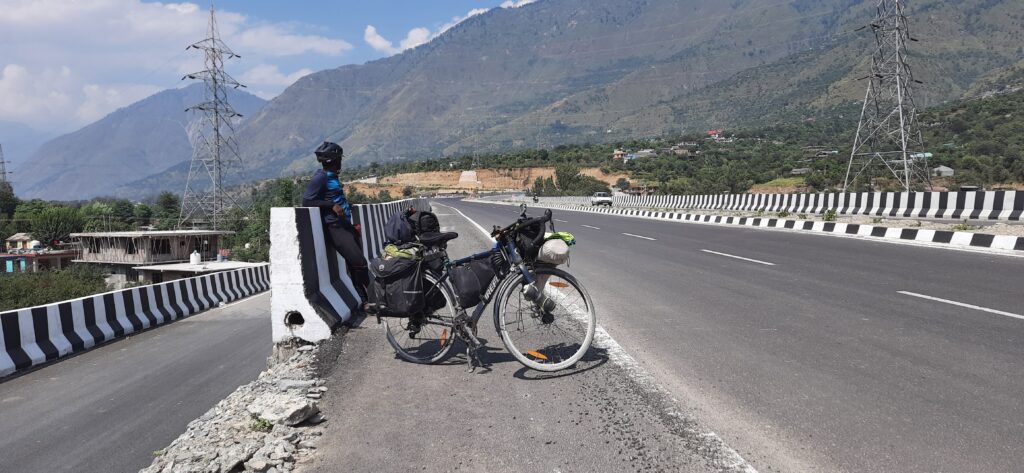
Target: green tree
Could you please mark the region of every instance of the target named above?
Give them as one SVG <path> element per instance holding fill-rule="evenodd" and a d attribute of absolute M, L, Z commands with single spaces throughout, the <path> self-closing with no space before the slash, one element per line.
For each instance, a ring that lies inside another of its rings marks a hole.
<path fill-rule="evenodd" d="M 155 227 L 162 230 L 174 228 L 177 224 L 177 220 L 180 214 L 181 200 L 176 194 L 166 191 L 159 194 L 156 200 L 155 216 L 157 220 Z"/>
<path fill-rule="evenodd" d="M 67 241 L 71 233 L 79 232 L 83 230 L 84 226 L 83 221 L 77 210 L 67 207 L 54 207 L 43 211 L 32 219 L 31 228 L 33 237 L 45 245 L 49 245 L 56 241 Z"/>
<path fill-rule="evenodd" d="M 152 208 L 145 204 L 140 203 L 134 206 L 133 213 L 133 217 L 137 225 L 150 225 L 153 217 L 153 212 Z"/>
<path fill-rule="evenodd" d="M 10 219 L 14 214 L 19 202 L 13 191 L 13 189 L 10 183 L 4 182 L 0 184 L 0 219 Z"/>
<path fill-rule="evenodd" d="M 134 206 L 130 201 L 123 199 L 113 200 L 111 204 L 111 215 L 117 222 L 123 226 L 131 227 L 135 225 L 134 212 Z"/>
<path fill-rule="evenodd" d="M 282 207 L 292 207 L 299 204 L 298 200 L 299 196 L 298 190 L 295 183 L 292 179 L 284 178 L 276 180 L 274 187 L 274 197 L 273 206 Z"/>

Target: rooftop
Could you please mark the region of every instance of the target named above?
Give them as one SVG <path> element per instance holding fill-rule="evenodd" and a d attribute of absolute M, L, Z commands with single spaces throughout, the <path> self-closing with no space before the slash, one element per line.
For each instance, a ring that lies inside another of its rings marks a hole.
<path fill-rule="evenodd" d="M 8 241 L 29 241 L 34 240 L 29 233 L 17 233 L 5 239 Z"/>
<path fill-rule="evenodd" d="M 183 263 L 162 264 L 141 266 L 133 267 L 137 270 L 186 272 L 199 273 L 223 271 L 230 270 L 261 266 L 267 263 L 258 263 L 227 261 L 218 262 L 212 261 L 208 261 L 197 264 Z"/>
<path fill-rule="evenodd" d="M 130 238 L 145 237 L 160 237 L 183 236 L 201 236 L 224 235 L 235 234 L 231 231 L 213 230 L 168 230 L 164 231 L 133 231 L 111 232 L 96 232 L 72 233 L 70 237 L 126 237 Z"/>

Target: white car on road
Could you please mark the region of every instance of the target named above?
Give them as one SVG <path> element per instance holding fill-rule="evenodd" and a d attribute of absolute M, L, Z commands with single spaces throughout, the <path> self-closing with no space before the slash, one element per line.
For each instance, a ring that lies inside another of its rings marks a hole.
<path fill-rule="evenodd" d="M 590 201 L 592 206 L 601 205 L 606 205 L 610 207 L 613 205 L 613 200 L 609 193 L 605 192 L 597 192 L 590 197 Z"/>

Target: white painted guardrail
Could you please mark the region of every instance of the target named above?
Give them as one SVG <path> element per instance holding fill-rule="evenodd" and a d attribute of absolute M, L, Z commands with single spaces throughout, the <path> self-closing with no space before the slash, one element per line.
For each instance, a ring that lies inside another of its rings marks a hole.
<path fill-rule="evenodd" d="M 963 219 L 1017 221 L 1024 219 L 1024 191 L 961 191 L 957 192 L 873 192 L 851 193 L 777 194 L 660 195 L 648 196 L 613 196 L 613 204 L 617 207 L 652 209 L 753 211 L 803 213 L 820 213 L 833 208 L 838 214 L 889 217 L 925 218 L 959 220 Z M 589 197 L 540 197 L 540 203 L 553 204 L 590 205 Z M 514 197 L 509 199 L 519 202 L 531 202 L 530 197 Z"/>
<path fill-rule="evenodd" d="M 166 323 L 269 289 L 269 265 L 261 265 L 126 289 L 45 305 L 0 313 L 0 377 L 88 349 L 99 344 Z"/>

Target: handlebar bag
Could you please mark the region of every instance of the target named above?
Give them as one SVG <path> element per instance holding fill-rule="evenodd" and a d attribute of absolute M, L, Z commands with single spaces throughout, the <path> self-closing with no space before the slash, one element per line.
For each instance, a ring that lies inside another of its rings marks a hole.
<path fill-rule="evenodd" d="M 450 275 L 460 306 L 465 309 L 473 307 L 480 303 L 482 295 L 496 275 L 490 259 L 484 259 L 471 262 L 451 269 Z"/>
<path fill-rule="evenodd" d="M 516 245 L 521 257 L 525 260 L 532 261 L 536 260 L 539 251 L 544 242 L 544 222 L 539 222 L 519 228 L 516 238 Z"/>
<path fill-rule="evenodd" d="M 374 305 L 377 315 L 388 317 L 406 317 L 420 313 L 424 310 L 425 305 L 424 294 L 424 281 L 421 265 L 421 260 L 385 256 L 373 259 L 369 267 L 370 271 L 373 277 L 368 292 L 369 302 Z"/>

